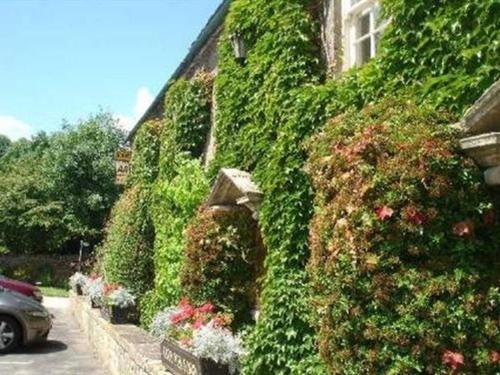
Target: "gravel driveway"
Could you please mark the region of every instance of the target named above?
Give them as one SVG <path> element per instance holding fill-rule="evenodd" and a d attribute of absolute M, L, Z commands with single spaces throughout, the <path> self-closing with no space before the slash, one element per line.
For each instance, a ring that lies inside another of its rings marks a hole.
<path fill-rule="evenodd" d="M 16 353 L 0 356 L 0 374 L 19 375 L 109 375 L 100 365 L 99 361 L 85 337 L 81 333 L 69 310 L 69 301 L 65 298 L 54 298 L 46 297 L 44 305 L 55 315 L 54 325 L 47 342 L 20 349 Z"/>

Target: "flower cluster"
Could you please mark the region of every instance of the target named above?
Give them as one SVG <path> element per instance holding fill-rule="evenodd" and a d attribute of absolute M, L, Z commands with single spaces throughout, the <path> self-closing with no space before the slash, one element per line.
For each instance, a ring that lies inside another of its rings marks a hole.
<path fill-rule="evenodd" d="M 103 304 L 110 306 L 116 306 L 120 308 L 126 308 L 130 307 L 135 306 L 135 301 L 136 297 L 127 289 L 118 284 L 105 284 L 103 288 Z"/>
<path fill-rule="evenodd" d="M 80 272 L 76 272 L 76 273 L 72 275 L 69 279 L 69 283 L 70 287 L 74 290 L 78 287 L 84 289 L 88 280 L 88 277 Z"/>
<path fill-rule="evenodd" d="M 197 307 L 192 305 L 187 298 L 183 298 L 177 307 L 169 307 L 157 314 L 151 326 L 151 333 L 158 337 L 172 339 L 188 350 L 192 352 L 199 357 L 211 359 L 215 362 L 229 366 L 232 372 L 237 370 L 240 356 L 243 354 L 243 349 L 241 339 L 233 334 L 229 327 L 232 321 L 232 315 L 216 312 L 215 307 L 209 302 Z"/>
<path fill-rule="evenodd" d="M 92 301 L 97 302 L 101 302 L 104 295 L 104 289 L 105 283 L 102 277 L 93 273 L 92 275 L 88 277 L 87 281 L 84 288 L 84 294 L 88 295 Z"/>

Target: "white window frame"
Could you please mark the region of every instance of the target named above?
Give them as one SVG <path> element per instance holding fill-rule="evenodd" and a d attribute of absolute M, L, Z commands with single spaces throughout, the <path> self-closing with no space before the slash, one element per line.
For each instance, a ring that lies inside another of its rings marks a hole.
<path fill-rule="evenodd" d="M 344 71 L 355 66 L 361 66 L 364 62 L 360 61 L 358 44 L 369 38 L 370 40 L 370 59 L 374 57 L 377 53 L 376 36 L 378 33 L 380 35 L 390 22 L 386 21 L 380 22 L 377 26 L 375 17 L 377 8 L 380 9 L 380 2 L 377 0 L 362 0 L 351 6 L 351 0 L 342 0 L 342 7 L 343 33 L 344 57 L 343 65 Z M 358 20 L 365 15 L 369 14 L 369 32 L 360 38 L 357 35 L 357 28 Z"/>

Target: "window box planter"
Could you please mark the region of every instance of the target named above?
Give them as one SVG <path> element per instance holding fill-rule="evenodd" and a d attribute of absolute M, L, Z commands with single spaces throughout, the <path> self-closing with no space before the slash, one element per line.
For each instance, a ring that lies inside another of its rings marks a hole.
<path fill-rule="evenodd" d="M 101 302 L 99 300 L 92 298 L 90 298 L 91 306 L 93 309 L 98 308 L 102 307 L 101 306 Z"/>
<path fill-rule="evenodd" d="M 170 339 L 165 339 L 161 344 L 161 354 L 162 362 L 166 369 L 177 375 L 229 375 L 230 373 L 227 365 L 220 365 L 209 359 L 199 358 L 194 355 Z"/>
<path fill-rule="evenodd" d="M 120 325 L 121 324 L 131 324 L 135 322 L 135 309 L 131 307 L 123 308 L 116 306 L 109 305 L 100 307 L 101 315 L 104 319 L 112 324 Z"/>
<path fill-rule="evenodd" d="M 73 289 L 76 294 L 76 295 L 81 296 L 83 295 L 83 291 L 81 285 L 76 285 Z"/>

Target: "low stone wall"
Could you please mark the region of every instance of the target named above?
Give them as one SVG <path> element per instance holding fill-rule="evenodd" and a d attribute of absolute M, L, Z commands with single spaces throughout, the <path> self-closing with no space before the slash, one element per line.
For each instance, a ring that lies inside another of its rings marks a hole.
<path fill-rule="evenodd" d="M 135 325 L 112 325 L 102 318 L 98 309 L 92 309 L 86 297 L 70 295 L 70 304 L 72 312 L 81 328 L 103 363 L 106 369 L 113 375 L 173 375 L 166 371 L 161 363 L 160 341 Z"/>

